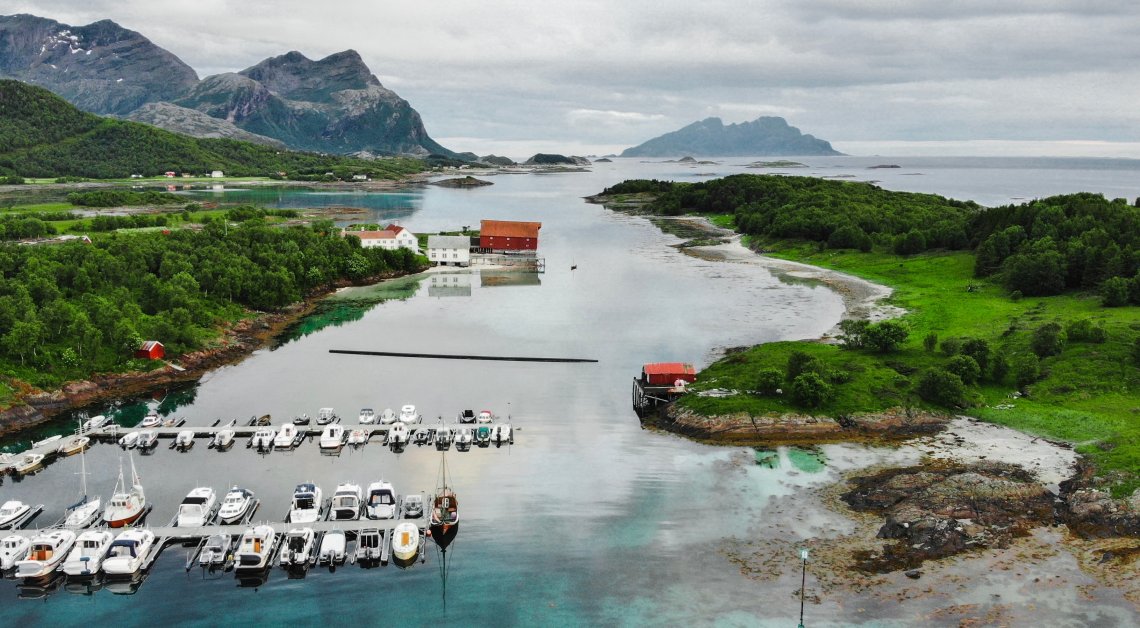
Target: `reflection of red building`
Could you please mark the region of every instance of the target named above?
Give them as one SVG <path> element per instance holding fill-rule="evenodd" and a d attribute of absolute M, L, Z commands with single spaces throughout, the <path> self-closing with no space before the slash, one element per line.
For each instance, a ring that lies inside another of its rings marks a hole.
<path fill-rule="evenodd" d="M 538 233 L 541 227 L 541 222 L 530 222 L 487 220 L 482 220 L 480 231 L 480 248 L 485 251 L 498 252 L 513 252 L 536 253 L 538 245 Z"/>
<path fill-rule="evenodd" d="M 136 351 L 134 355 L 137 358 L 157 360 L 164 358 L 164 347 L 162 343 L 157 341 L 152 340 L 150 341 L 145 341 Z"/>

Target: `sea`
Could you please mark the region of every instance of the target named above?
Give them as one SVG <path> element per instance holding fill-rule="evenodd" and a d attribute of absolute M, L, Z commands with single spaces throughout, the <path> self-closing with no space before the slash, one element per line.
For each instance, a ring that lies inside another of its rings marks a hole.
<path fill-rule="evenodd" d="M 151 410 L 198 425 L 270 414 L 276 424 L 332 406 L 349 426 L 361 410 L 416 405 L 426 424 L 451 423 L 462 409 L 489 410 L 517 429 L 514 444 L 446 453 L 447 468 L 461 504 L 460 534 L 444 555 L 434 545 L 412 566 L 313 568 L 298 578 L 276 568 L 254 583 L 186 564 L 194 549 L 172 544 L 139 582 L 56 583 L 34 588 L 11 579 L 0 582 L 0 625 L 138 625 L 297 624 L 550 626 L 649 625 L 789 626 L 799 623 L 801 577 L 806 583 L 805 625 L 914 625 L 944 607 L 973 603 L 980 614 L 997 607 L 1017 624 L 1049 617 L 1066 624 L 1136 625 L 1140 612 L 1115 592 L 1072 574 L 1071 585 L 1037 595 L 1010 574 L 978 574 L 955 599 L 920 597 L 888 604 L 872 593 L 821 587 L 807 563 L 780 561 L 761 571 L 741 566 L 740 553 L 768 539 L 809 550 L 821 540 L 852 532 L 853 523 L 824 505 L 817 492 L 853 470 L 910 458 L 893 448 L 846 445 L 765 450 L 707 445 L 642 427 L 631 406 L 631 384 L 644 362 L 681 361 L 705 366 L 732 347 L 818 337 L 840 320 L 843 302 L 826 286 L 774 276 L 762 267 L 693 258 L 671 246 L 680 241 L 639 217 L 616 213 L 582 199 L 629 177 L 695 181 L 744 172 L 868 181 L 887 189 L 938 194 L 992 206 L 1076 191 L 1135 200 L 1140 194 L 1140 161 L 1100 159 L 801 157 L 799 167 L 749 167 L 774 158 L 727 158 L 698 163 L 624 159 L 592 164 L 586 172 L 479 175 L 495 184 L 470 190 L 421 185 L 386 191 L 217 186 L 176 190 L 191 200 L 284 208 L 345 207 L 357 212 L 340 222 L 397 222 L 415 233 L 478 227 L 481 219 L 539 221 L 543 274 L 448 270 L 338 292 L 274 343 L 238 363 L 209 372 L 198 383 L 86 409 L 130 426 Z M 97 444 L 86 453 L 89 492 L 109 498 L 121 464 L 136 466 L 153 508 L 148 524 L 165 526 L 188 491 L 198 486 L 249 488 L 263 501 L 255 520 L 282 521 L 295 485 L 312 481 L 329 497 L 339 483 L 390 480 L 400 493 L 431 492 L 438 484 L 443 453 L 413 445 L 398 454 L 377 443 L 327 456 L 311 441 L 290 452 L 213 451 L 202 440 L 184 454 L 161 445 L 150 455 L 130 454 L 111 444 Z M 46 507 L 32 525 L 53 524 L 80 492 L 80 457 L 58 459 L 31 477 L 0 479 L 0 501 L 16 499 Z M 399 358 L 329 353 L 338 350 L 584 358 L 588 363 L 531 363 Z M 0 442 L 7 451 L 19 451 L 32 440 L 74 429 L 79 413 Z"/>

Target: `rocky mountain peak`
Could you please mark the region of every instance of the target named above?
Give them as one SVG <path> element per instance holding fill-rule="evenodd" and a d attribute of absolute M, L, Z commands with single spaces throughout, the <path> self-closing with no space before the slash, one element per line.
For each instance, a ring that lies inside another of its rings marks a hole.
<path fill-rule="evenodd" d="M 380 82 L 370 71 L 358 53 L 353 50 L 346 50 L 315 61 L 296 51 L 270 58 L 240 72 L 244 76 L 257 81 L 277 95 L 293 100 L 317 102 L 330 102 L 332 93 L 345 90 L 359 90 L 374 86 L 380 86 Z"/>

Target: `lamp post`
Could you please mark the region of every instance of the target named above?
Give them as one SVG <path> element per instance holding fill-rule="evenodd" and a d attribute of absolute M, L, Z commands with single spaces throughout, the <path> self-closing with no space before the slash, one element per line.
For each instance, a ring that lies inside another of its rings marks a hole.
<path fill-rule="evenodd" d="M 800 618 L 798 628 L 804 628 L 803 616 L 804 614 L 804 597 L 806 585 L 806 566 L 809 554 L 809 550 L 805 548 L 800 548 L 800 557 L 802 561 L 801 592 L 801 596 Z"/>

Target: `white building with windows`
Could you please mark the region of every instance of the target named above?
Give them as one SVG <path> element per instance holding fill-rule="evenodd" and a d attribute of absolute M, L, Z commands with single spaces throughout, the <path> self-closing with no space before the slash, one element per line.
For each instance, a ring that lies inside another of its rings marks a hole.
<path fill-rule="evenodd" d="M 466 266 L 470 265 L 471 238 L 467 236 L 457 236 L 429 235 L 427 245 L 427 256 L 430 262 L 437 265 Z"/>
<path fill-rule="evenodd" d="M 385 229 L 378 231 L 344 231 L 344 235 L 355 235 L 360 239 L 362 248 L 370 248 L 377 247 L 389 250 L 394 250 L 405 247 L 414 253 L 419 253 L 418 240 L 414 234 L 408 230 L 390 223 Z"/>

